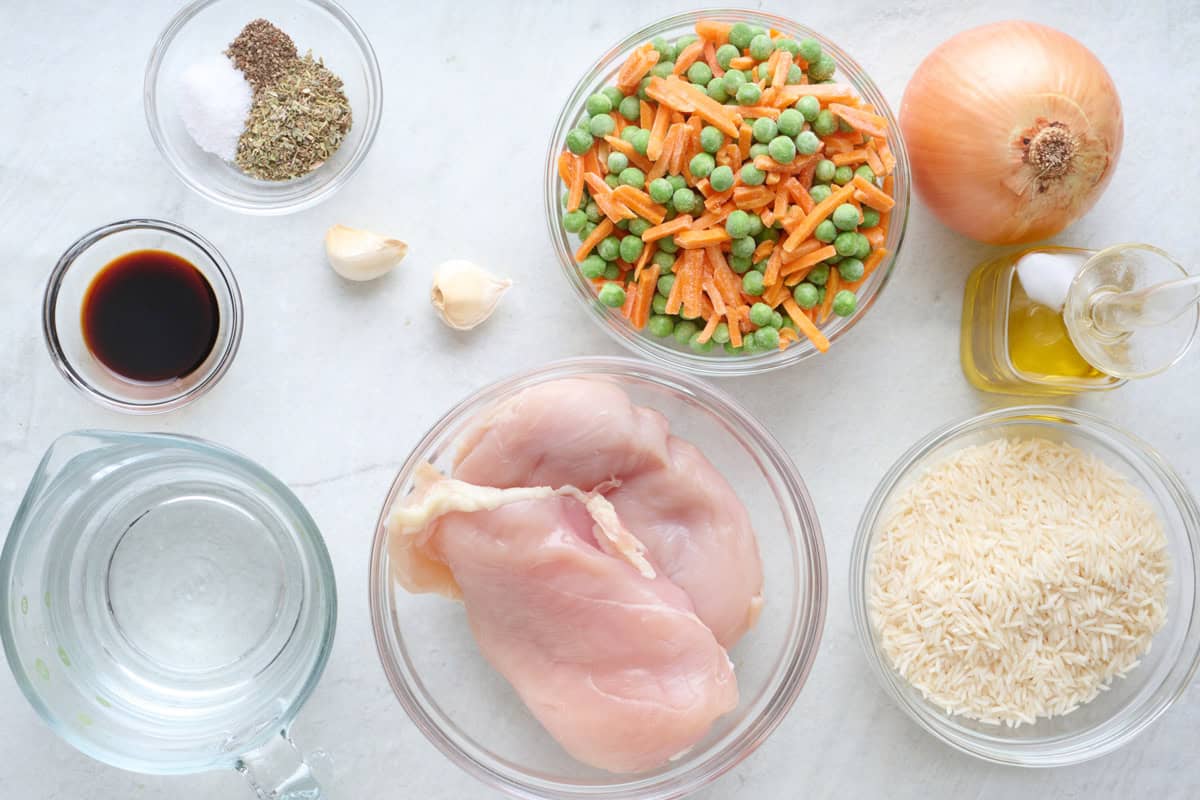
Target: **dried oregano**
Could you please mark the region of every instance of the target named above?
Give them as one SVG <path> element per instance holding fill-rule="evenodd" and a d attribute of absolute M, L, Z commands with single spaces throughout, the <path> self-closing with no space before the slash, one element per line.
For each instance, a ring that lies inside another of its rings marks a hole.
<path fill-rule="evenodd" d="M 343 89 L 343 82 L 310 53 L 290 61 L 276 80 L 255 92 L 254 101 L 237 149 L 236 163 L 247 175 L 264 180 L 280 181 L 300 177 L 318 168 L 336 152 L 352 124 L 351 108 Z"/>

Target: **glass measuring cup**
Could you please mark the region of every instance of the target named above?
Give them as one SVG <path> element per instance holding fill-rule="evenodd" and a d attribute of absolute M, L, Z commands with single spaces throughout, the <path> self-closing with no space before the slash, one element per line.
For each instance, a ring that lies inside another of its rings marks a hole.
<path fill-rule="evenodd" d="M 231 767 L 244 773 L 261 799 L 316 800 L 322 792 L 288 735 L 288 727 L 319 679 L 331 648 L 336 616 L 335 581 L 329 557 L 314 521 L 292 493 L 267 471 L 232 451 L 198 439 L 171 435 L 81 431 L 60 437 L 45 454 L 19 508 L 0 558 L 0 584 L 3 594 L 0 635 L 12 672 L 28 700 L 56 733 L 85 754 L 114 766 L 145 773 L 185 774 Z"/>

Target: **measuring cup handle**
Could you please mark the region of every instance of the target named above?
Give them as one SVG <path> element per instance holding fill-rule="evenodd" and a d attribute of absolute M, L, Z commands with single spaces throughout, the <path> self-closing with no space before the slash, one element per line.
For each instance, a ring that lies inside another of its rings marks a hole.
<path fill-rule="evenodd" d="M 300 752 L 285 730 L 262 748 L 242 756 L 237 765 L 238 771 L 245 775 L 260 800 L 320 800 L 326 797 Z"/>

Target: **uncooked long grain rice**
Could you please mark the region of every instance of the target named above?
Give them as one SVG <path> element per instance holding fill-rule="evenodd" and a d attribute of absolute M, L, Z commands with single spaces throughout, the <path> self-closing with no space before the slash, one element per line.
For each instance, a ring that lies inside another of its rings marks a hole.
<path fill-rule="evenodd" d="M 899 674 L 939 708 L 984 722 L 1014 726 L 1072 712 L 1135 667 L 1166 620 L 1166 594 L 1169 560 L 1161 520 L 1143 493 L 1103 461 L 1070 445 L 1039 438 L 997 440 L 963 449 L 916 479 L 888 508 L 870 560 L 868 608 L 883 651 Z"/>

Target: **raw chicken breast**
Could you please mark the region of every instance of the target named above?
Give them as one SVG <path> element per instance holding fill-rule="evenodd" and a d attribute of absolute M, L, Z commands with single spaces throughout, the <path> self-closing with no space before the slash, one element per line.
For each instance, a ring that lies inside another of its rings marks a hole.
<path fill-rule="evenodd" d="M 602 551 L 596 543 L 593 514 L 574 496 L 551 496 L 540 499 L 520 500 L 490 510 L 446 513 L 415 532 L 392 531 L 391 552 L 418 547 L 427 561 L 446 565 L 461 594 L 472 630 L 484 656 L 514 687 L 536 718 L 573 757 L 590 765 L 620 773 L 638 772 L 661 766 L 702 739 L 716 718 L 736 707 L 739 697 L 730 661 L 711 631 L 695 614 L 687 594 L 664 576 L 649 579 L 623 558 Z M 412 563 L 411 553 L 396 568 Z"/>
<path fill-rule="evenodd" d="M 763 574 L 756 539 L 746 510 L 725 478 L 697 448 L 673 435 L 669 440 L 669 465 L 623 478 L 619 487 L 606 494 L 622 524 L 645 545 L 650 563 L 688 594 L 698 614 L 725 648 L 731 648 L 756 622 L 763 603 Z"/>
<path fill-rule="evenodd" d="M 589 492 L 604 482 L 645 469 L 666 466 L 668 421 L 656 411 L 636 406 L 619 386 L 603 380 L 565 379 L 545 383 L 524 390 L 480 417 L 461 442 L 454 466 L 453 477 L 470 483 L 499 487 L 572 485 Z"/>
<path fill-rule="evenodd" d="M 657 411 L 635 406 L 621 388 L 611 383 L 585 379 L 568 379 L 544 383 L 521 392 L 477 423 L 460 447 L 453 477 L 473 483 L 499 487 L 546 485 L 556 487 L 572 485 L 586 491 L 607 490 L 601 483 L 612 481 L 620 486 L 607 493 L 623 525 L 645 545 L 651 565 L 672 578 L 690 597 L 700 618 L 711 628 L 723 646 L 731 648 L 756 621 L 762 605 L 763 576 L 757 543 L 747 512 L 730 485 L 699 449 L 684 440 L 669 435 L 666 420 Z"/>

